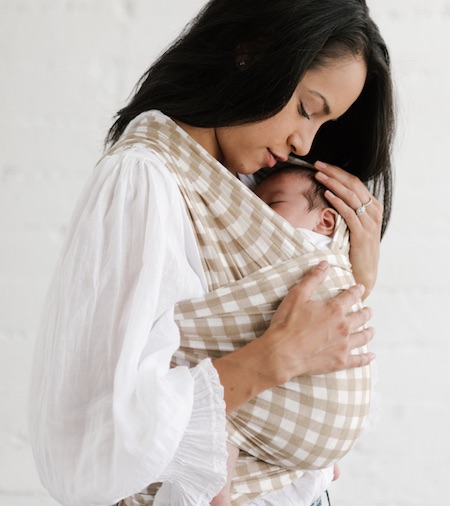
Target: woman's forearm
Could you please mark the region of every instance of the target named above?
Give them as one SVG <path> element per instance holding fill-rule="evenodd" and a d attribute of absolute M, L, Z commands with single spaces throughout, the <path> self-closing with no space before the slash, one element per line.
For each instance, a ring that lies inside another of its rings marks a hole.
<path fill-rule="evenodd" d="M 226 412 L 230 413 L 235 410 L 241 405 L 255 397 L 264 390 L 269 389 L 283 382 L 277 374 L 271 362 L 268 350 L 264 349 L 263 342 L 258 339 L 234 352 L 213 361 L 213 364 L 218 372 L 221 383 L 224 389 L 224 398 L 226 405 Z"/>
<path fill-rule="evenodd" d="M 218 359 L 213 362 L 223 386 L 227 412 L 231 412 L 263 391 L 285 382 L 296 376 L 320 374 L 367 365 L 374 358 L 372 353 L 355 355 L 351 351 L 365 345 L 372 338 L 374 333 L 372 328 L 356 331 L 367 323 L 371 316 L 371 311 L 368 307 L 352 313 L 348 311 L 363 294 L 363 287 L 357 285 L 345 291 L 335 298 L 324 301 L 310 301 L 311 294 L 325 279 L 328 268 L 322 263 L 313 269 L 296 285 L 291 289 L 276 311 L 269 327 L 262 336 L 236 351 Z"/>

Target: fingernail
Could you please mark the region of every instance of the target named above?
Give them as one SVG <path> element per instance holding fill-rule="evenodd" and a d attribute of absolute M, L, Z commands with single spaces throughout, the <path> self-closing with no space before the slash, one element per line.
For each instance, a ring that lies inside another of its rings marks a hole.
<path fill-rule="evenodd" d="M 321 261 L 318 265 L 317 267 L 321 270 L 326 270 L 328 267 L 328 262 L 324 261 Z"/>
<path fill-rule="evenodd" d="M 365 289 L 364 285 L 360 284 L 358 284 L 357 287 L 357 291 L 360 296 L 364 294 L 365 290 Z"/>
<path fill-rule="evenodd" d="M 321 161 L 316 161 L 315 166 L 318 168 L 324 169 L 325 168 L 329 165 Z"/>
<path fill-rule="evenodd" d="M 327 175 L 321 172 L 317 172 L 316 175 L 317 178 L 320 179 L 325 180 L 329 179 Z"/>

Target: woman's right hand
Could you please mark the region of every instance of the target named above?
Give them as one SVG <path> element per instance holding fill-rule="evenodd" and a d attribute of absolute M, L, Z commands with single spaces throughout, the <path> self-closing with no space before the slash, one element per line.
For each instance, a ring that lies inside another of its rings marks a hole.
<path fill-rule="evenodd" d="M 300 282 L 291 289 L 276 311 L 268 328 L 262 336 L 236 351 L 217 359 L 214 363 L 223 386 L 227 412 L 231 412 L 263 391 L 286 382 L 294 377 L 304 375 L 321 374 L 368 365 L 375 356 L 371 353 L 353 355 L 352 350 L 364 346 L 372 339 L 374 332 L 373 328 L 360 329 L 367 324 L 372 314 L 370 308 L 363 308 L 355 312 L 350 312 L 350 308 L 355 304 L 364 292 L 364 287 L 357 285 L 343 292 L 335 298 L 324 301 L 312 301 L 311 296 L 315 290 L 325 279 L 329 267 L 325 261 L 307 272 Z"/>
<path fill-rule="evenodd" d="M 374 336 L 374 328 L 360 329 L 367 324 L 372 315 L 371 309 L 367 307 L 351 313 L 350 309 L 364 293 L 364 286 L 356 285 L 334 298 L 323 301 L 311 301 L 311 295 L 325 279 L 328 269 L 327 262 L 322 262 L 303 277 L 301 281 L 290 290 L 275 313 L 268 329 L 261 339 L 271 346 L 274 368 L 281 372 L 280 383 L 287 381 L 293 377 L 303 375 L 322 374 L 367 365 L 375 356 L 371 353 L 353 355 L 351 350 L 366 345 Z"/>

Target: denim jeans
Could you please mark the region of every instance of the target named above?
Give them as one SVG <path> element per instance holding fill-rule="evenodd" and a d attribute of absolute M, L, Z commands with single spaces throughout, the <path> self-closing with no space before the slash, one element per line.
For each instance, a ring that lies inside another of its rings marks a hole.
<path fill-rule="evenodd" d="M 310 506 L 331 506 L 331 504 L 329 494 L 327 490 L 325 493 L 327 501 L 326 503 L 324 502 L 322 502 L 322 498 L 320 498 L 314 503 Z"/>

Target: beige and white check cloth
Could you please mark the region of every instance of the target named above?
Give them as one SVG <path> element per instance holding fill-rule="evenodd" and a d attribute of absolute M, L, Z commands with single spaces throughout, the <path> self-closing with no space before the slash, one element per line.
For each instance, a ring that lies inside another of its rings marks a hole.
<path fill-rule="evenodd" d="M 181 346 L 173 358 L 173 365 L 194 365 L 206 357 L 218 357 L 243 346 L 263 333 L 277 307 L 289 289 L 313 266 L 326 259 L 331 267 L 327 279 L 313 296 L 323 300 L 334 296 L 355 283 L 348 258 L 348 236 L 343 219 L 338 222 L 330 251 L 320 251 L 297 230 L 273 211 L 172 121 L 160 112 L 155 111 L 126 132 L 113 151 L 133 145 L 140 145 L 150 148 L 160 156 L 177 181 L 191 219 L 197 239 L 209 290 L 202 298 L 180 302 L 175 309 L 175 318 L 181 332 Z M 232 488 L 233 505 L 238 505 L 287 485 L 301 476 L 305 470 L 325 468 L 335 463 L 347 453 L 359 437 L 368 413 L 370 398 L 370 367 L 366 367 L 330 374 L 296 378 L 281 386 L 265 391 L 228 417 L 229 440 L 241 449 Z M 124 501 L 124 505 L 152 504 L 154 486 Z"/>

